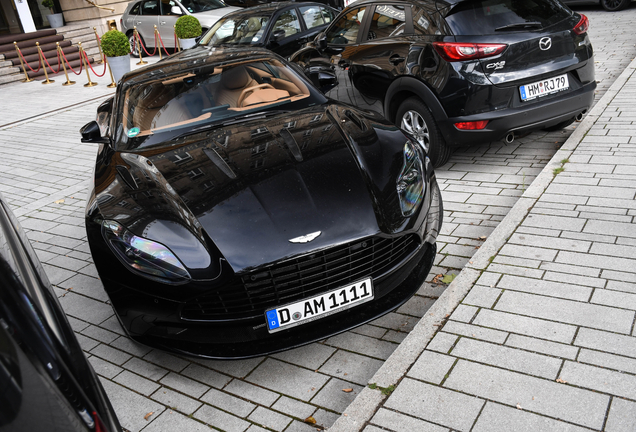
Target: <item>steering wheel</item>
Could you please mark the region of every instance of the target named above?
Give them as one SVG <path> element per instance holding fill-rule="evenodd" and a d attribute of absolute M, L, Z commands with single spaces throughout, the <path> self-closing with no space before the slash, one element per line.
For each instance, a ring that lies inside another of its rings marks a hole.
<path fill-rule="evenodd" d="M 237 107 L 242 107 L 242 104 L 245 98 L 251 93 L 258 89 L 265 88 L 276 89 L 272 85 L 267 83 L 257 85 L 253 86 L 243 89 L 238 98 L 237 103 Z"/>

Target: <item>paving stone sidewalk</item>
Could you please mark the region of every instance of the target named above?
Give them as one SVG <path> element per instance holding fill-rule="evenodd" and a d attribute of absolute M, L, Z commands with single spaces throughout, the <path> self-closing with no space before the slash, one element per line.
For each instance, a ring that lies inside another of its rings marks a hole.
<path fill-rule="evenodd" d="M 627 432 L 636 430 L 636 218 L 636 60 L 631 63 L 557 153 L 451 285 L 370 381 L 371 385 L 364 390 L 329 431 L 489 431 L 590 431 Z"/>

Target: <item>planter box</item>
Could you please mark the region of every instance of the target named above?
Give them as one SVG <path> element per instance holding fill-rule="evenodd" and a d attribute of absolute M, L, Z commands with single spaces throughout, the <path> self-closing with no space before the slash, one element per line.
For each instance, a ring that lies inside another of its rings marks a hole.
<path fill-rule="evenodd" d="M 130 62 L 130 58 L 129 54 L 124 56 L 112 57 L 106 57 L 109 66 L 113 74 L 114 81 L 117 82 L 120 80 L 123 75 L 131 70 Z"/>
<path fill-rule="evenodd" d="M 47 18 L 50 24 L 51 28 L 58 28 L 63 26 L 64 24 L 63 13 L 55 13 L 57 14 L 53 14 L 47 15 Z"/>
<path fill-rule="evenodd" d="M 196 38 L 183 39 L 179 38 L 179 42 L 181 49 L 185 49 L 193 47 L 196 43 Z"/>

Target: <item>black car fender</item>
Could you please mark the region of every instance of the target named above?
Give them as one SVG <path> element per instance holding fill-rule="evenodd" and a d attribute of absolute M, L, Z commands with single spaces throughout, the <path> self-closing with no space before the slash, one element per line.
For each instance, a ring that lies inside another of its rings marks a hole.
<path fill-rule="evenodd" d="M 387 90 L 384 101 L 384 116 L 392 122 L 395 122 L 395 117 L 398 110 L 400 102 L 406 100 L 411 94 L 417 96 L 424 102 L 431 112 L 436 121 L 440 121 L 449 119 L 444 109 L 438 99 L 430 88 L 423 82 L 413 77 L 405 76 L 394 80 Z"/>

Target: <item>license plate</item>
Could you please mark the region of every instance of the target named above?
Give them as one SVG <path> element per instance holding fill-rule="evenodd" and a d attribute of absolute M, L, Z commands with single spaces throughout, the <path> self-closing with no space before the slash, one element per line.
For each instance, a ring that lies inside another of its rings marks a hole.
<path fill-rule="evenodd" d="M 320 295 L 266 311 L 265 314 L 269 332 L 272 333 L 288 328 L 313 321 L 317 319 L 325 317 L 371 300 L 374 298 L 372 281 L 370 277 L 348 285 Z"/>
<path fill-rule="evenodd" d="M 569 88 L 569 84 L 567 74 L 550 78 L 519 87 L 521 98 L 524 101 L 531 100 L 542 96 L 551 94 L 566 90 Z"/>

